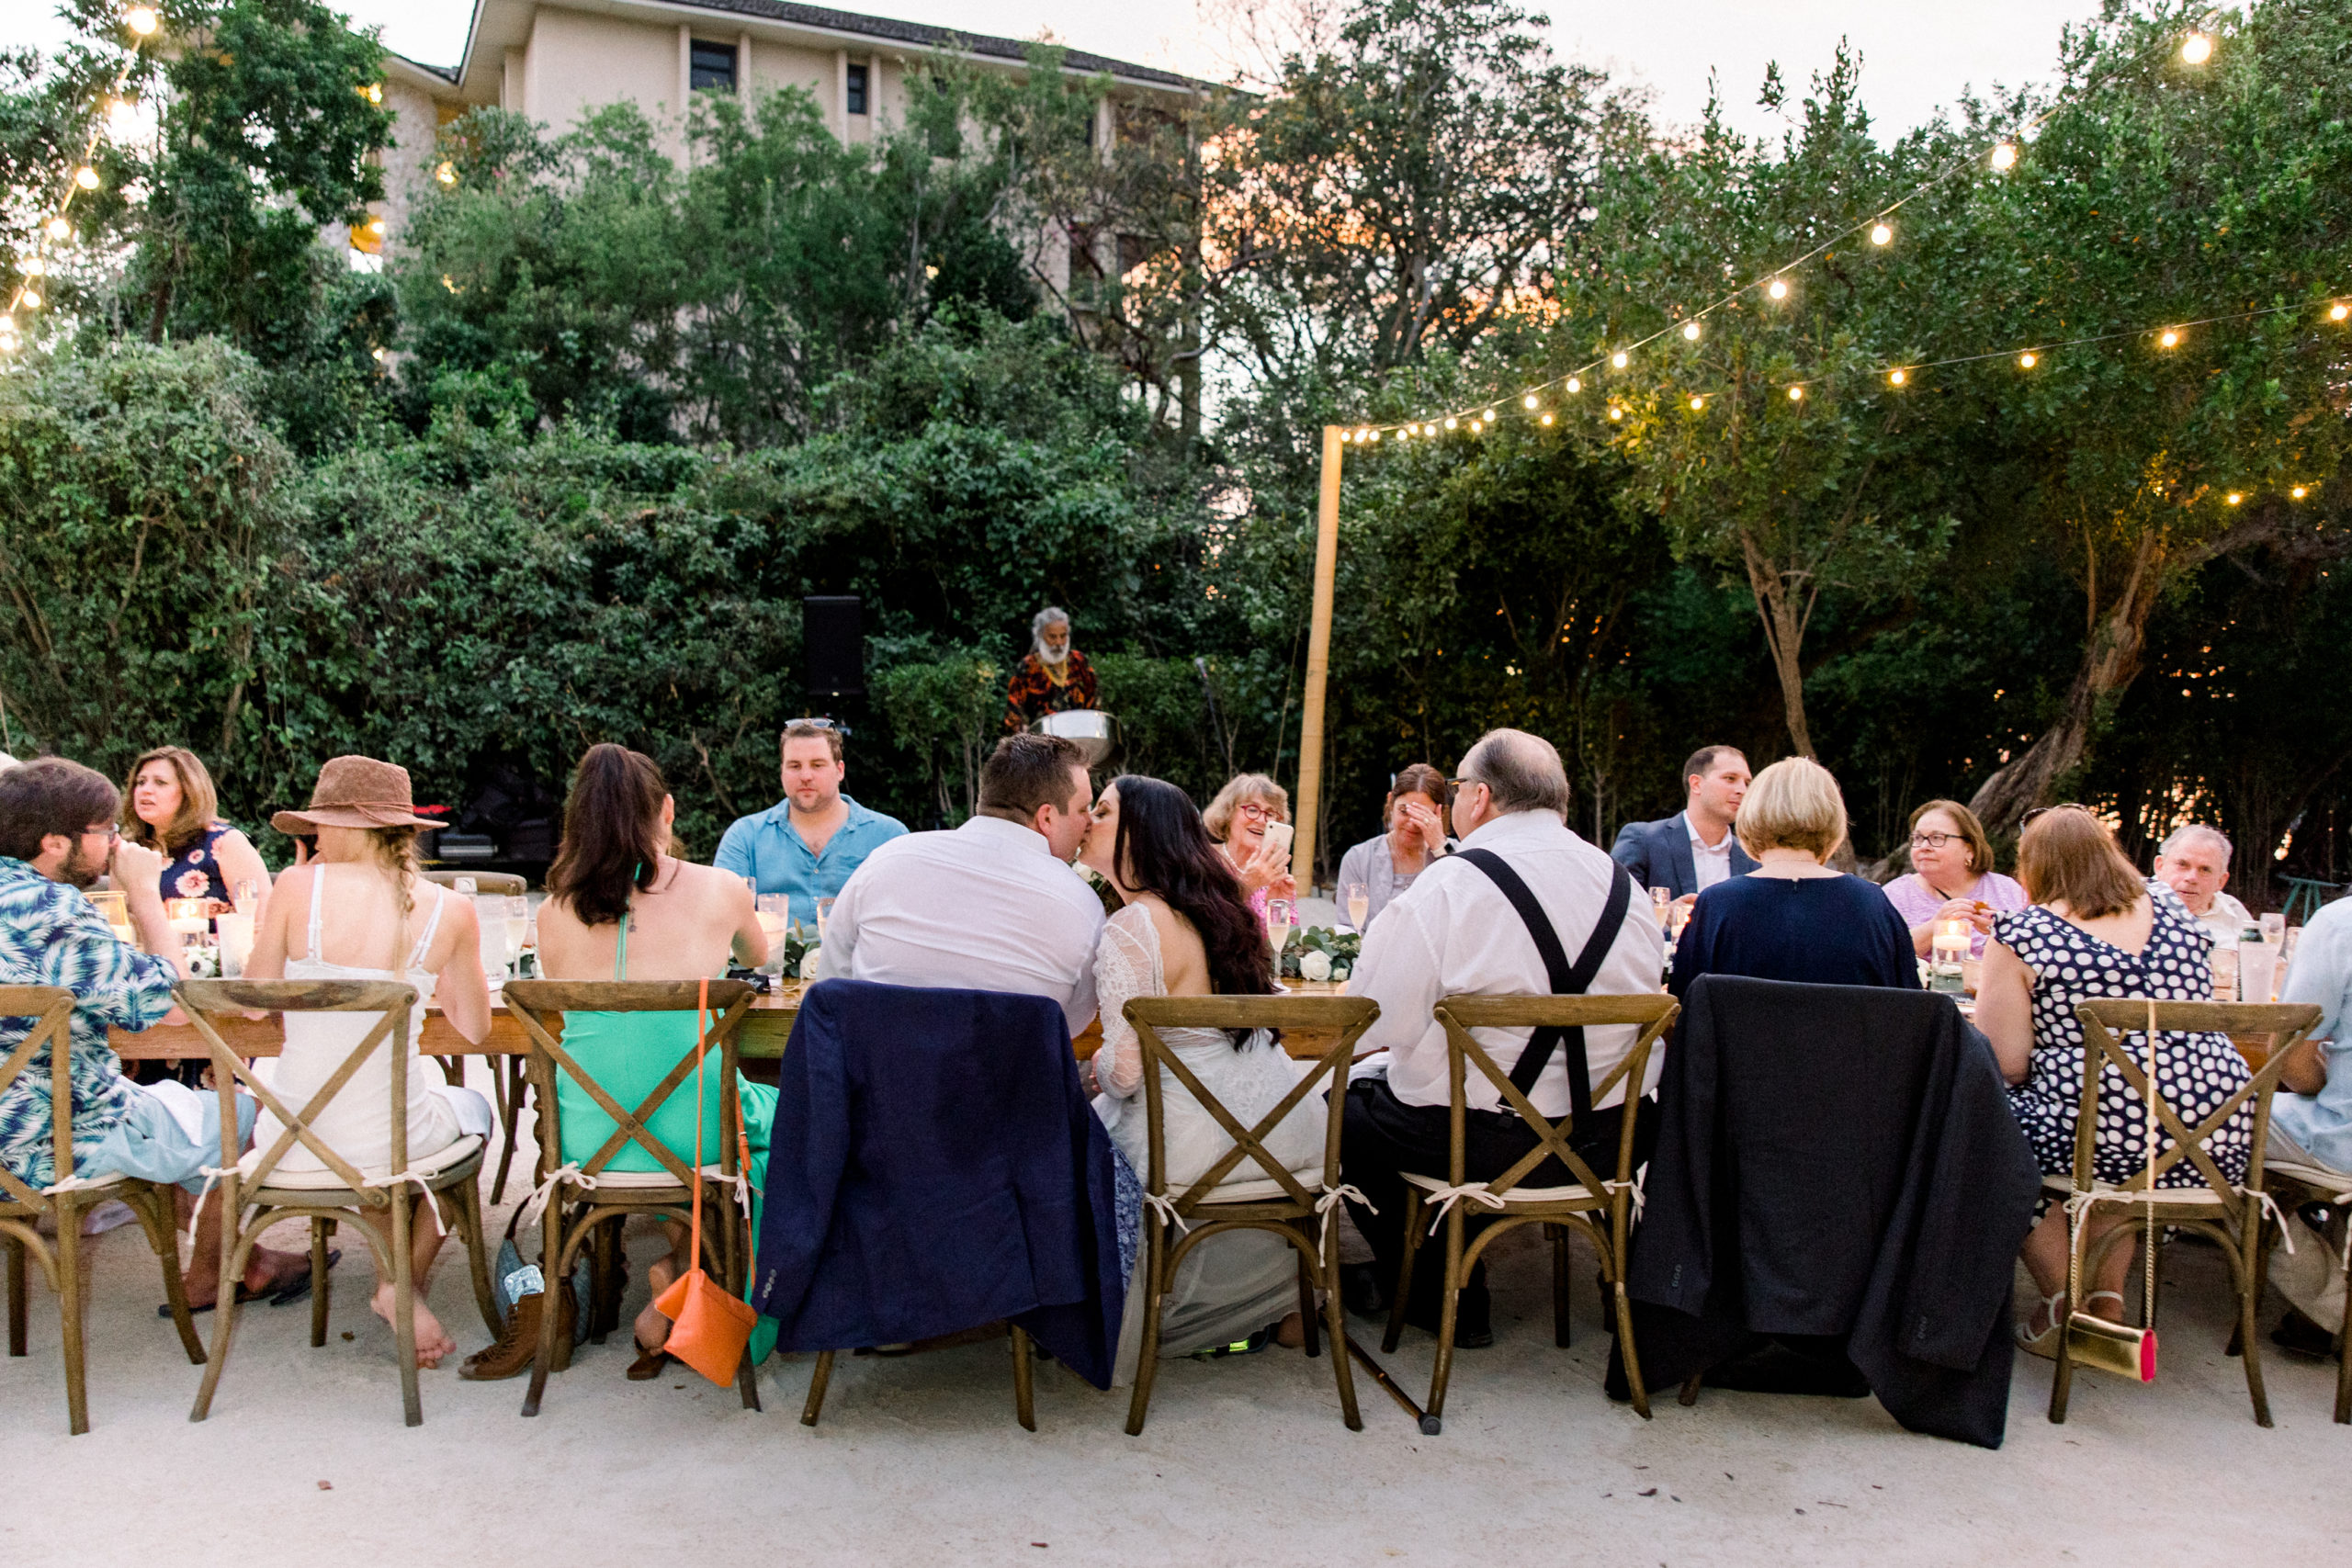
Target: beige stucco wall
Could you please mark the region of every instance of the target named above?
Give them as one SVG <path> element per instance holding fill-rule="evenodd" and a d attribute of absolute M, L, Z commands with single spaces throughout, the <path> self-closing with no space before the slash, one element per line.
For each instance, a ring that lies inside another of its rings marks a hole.
<path fill-rule="evenodd" d="M 543 7 L 537 12 L 523 69 L 525 97 L 521 111 L 560 133 L 573 128 L 585 112 L 622 100 L 633 101 L 663 133 L 674 155 L 682 140 L 680 51 L 677 28 L 644 25 L 594 14 Z"/>

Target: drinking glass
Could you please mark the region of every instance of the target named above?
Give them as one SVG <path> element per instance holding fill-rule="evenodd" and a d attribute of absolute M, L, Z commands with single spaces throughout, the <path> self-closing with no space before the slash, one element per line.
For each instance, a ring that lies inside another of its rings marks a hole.
<path fill-rule="evenodd" d="M 785 940 L 789 928 L 790 899 L 787 894 L 759 895 L 755 900 L 757 919 L 769 943 L 769 961 L 761 967 L 764 973 L 780 974 L 785 961 Z"/>
<path fill-rule="evenodd" d="M 1347 908 L 1351 925 L 1359 934 L 1363 931 L 1369 904 L 1367 886 L 1360 880 L 1347 884 L 1346 893 Z"/>
<path fill-rule="evenodd" d="M 2284 914 L 2279 912 L 2265 912 L 2258 917 L 2258 925 L 2264 942 L 2275 948 L 2281 946 L 2286 927 Z"/>
<path fill-rule="evenodd" d="M 233 889 L 233 901 L 237 910 L 248 915 L 255 914 L 261 897 L 261 883 L 249 878 L 237 881 Z"/>
<path fill-rule="evenodd" d="M 2290 972 L 2292 960 L 2304 928 L 2299 926 L 2287 929 L 2283 933 L 2280 945 L 2281 987 L 2283 991 L 2284 976 Z"/>
<path fill-rule="evenodd" d="M 1669 910 L 1673 908 L 1674 898 L 1670 888 L 1663 886 L 1652 886 L 1647 890 L 1653 906 L 1654 913 L 1662 931 L 1669 928 L 1670 920 Z"/>
<path fill-rule="evenodd" d="M 503 898 L 504 929 L 509 962 L 516 977 L 521 975 L 521 957 L 527 943 L 531 920 L 531 911 L 527 896 L 511 895 Z"/>
<path fill-rule="evenodd" d="M 1266 921 L 1269 942 L 1273 952 L 1278 957 L 1285 947 L 1294 915 L 1293 900 L 1273 898 L 1268 900 L 1266 908 Z"/>
<path fill-rule="evenodd" d="M 90 891 L 87 896 L 91 902 L 102 914 L 119 940 L 136 946 L 134 929 L 129 917 L 127 897 L 123 892 L 112 890 Z"/>
<path fill-rule="evenodd" d="M 474 894 L 472 897 L 478 921 L 481 961 L 485 976 L 503 976 L 511 957 L 504 911 L 505 899 L 502 896 Z"/>
<path fill-rule="evenodd" d="M 820 947 L 823 944 L 831 915 L 836 901 L 834 897 L 821 897 L 815 900 L 816 919 Z"/>
<path fill-rule="evenodd" d="M 220 963 L 220 974 L 222 978 L 241 977 L 254 944 L 255 916 L 250 911 L 232 911 L 216 917 Z"/>
<path fill-rule="evenodd" d="M 1690 919 L 1691 907 L 1676 900 L 1668 906 L 1668 932 L 1669 942 L 1677 942 Z"/>
<path fill-rule="evenodd" d="M 2266 942 L 2240 944 L 2239 956 L 2240 999 L 2250 1003 L 2266 1004 L 2271 1001 L 2277 970 L 2277 949 Z"/>

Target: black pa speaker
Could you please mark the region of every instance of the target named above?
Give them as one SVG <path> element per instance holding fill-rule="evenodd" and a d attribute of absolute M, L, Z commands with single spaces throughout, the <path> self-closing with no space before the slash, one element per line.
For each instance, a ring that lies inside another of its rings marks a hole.
<path fill-rule="evenodd" d="M 807 691 L 811 696 L 834 698 L 865 696 L 861 600 L 855 596 L 808 596 L 803 599 L 803 623 Z"/>

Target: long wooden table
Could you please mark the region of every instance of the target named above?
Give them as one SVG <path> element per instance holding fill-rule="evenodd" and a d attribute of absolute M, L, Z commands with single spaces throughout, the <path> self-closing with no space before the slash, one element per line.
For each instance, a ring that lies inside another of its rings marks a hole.
<path fill-rule="evenodd" d="M 493 992 L 491 1031 L 481 1043 L 467 1042 L 432 1004 L 428 1004 L 419 1048 L 424 1055 L 437 1056 L 477 1055 L 501 1057 L 528 1055 L 527 1033 Z M 776 992 L 754 998 L 740 1034 L 741 1056 L 752 1061 L 781 1059 L 790 1035 L 805 986 L 792 981 Z M 209 1054 L 200 1033 L 190 1024 L 158 1025 L 141 1032 L 110 1031 L 110 1043 L 124 1060 L 201 1059 Z M 280 1019 L 230 1017 L 215 1020 L 223 1040 L 243 1057 L 267 1057 L 281 1054 L 283 1035 Z M 1337 1032 L 1287 1030 L 1283 1039 L 1287 1053 L 1295 1057 L 1312 1058 L 1331 1048 Z M 1295 995 L 1344 995 L 1345 983 L 1285 980 L 1285 988 Z M 1099 1019 L 1072 1042 L 1080 1059 L 1090 1057 L 1102 1044 Z"/>

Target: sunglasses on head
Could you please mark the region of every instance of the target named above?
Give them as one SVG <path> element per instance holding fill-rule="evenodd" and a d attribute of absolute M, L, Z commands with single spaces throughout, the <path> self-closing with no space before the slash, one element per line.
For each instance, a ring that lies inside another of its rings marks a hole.
<path fill-rule="evenodd" d="M 2020 819 L 2020 828 L 2049 813 L 2065 810 L 2079 810 L 2087 813 L 2092 810 L 2089 807 L 2081 803 L 2059 803 L 2029 810 Z"/>

